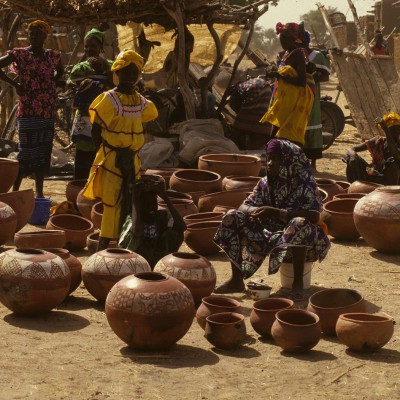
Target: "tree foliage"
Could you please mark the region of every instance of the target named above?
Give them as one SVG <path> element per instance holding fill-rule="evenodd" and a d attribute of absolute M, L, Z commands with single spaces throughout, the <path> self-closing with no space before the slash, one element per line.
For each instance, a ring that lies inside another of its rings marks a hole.
<path fill-rule="evenodd" d="M 251 45 L 255 48 L 260 50 L 267 56 L 270 61 L 275 61 L 277 54 L 280 49 L 280 44 L 279 39 L 276 34 L 274 29 L 270 28 L 266 29 L 257 24 L 255 27 Z"/>

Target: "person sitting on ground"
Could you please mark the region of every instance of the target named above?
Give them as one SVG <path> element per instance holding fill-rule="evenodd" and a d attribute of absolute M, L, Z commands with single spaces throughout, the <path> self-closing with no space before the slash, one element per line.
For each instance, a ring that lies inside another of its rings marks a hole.
<path fill-rule="evenodd" d="M 296 300 L 302 300 L 304 262 L 308 261 L 323 260 L 330 247 L 330 242 L 320 222 L 321 201 L 311 167 L 303 151 L 296 145 L 287 140 L 273 139 L 268 144 L 266 150 L 267 155 L 266 174 L 255 187 L 252 193 L 237 210 L 228 212 L 223 218 L 221 225 L 214 238 L 215 243 L 224 250 L 231 262 L 232 275 L 230 279 L 216 288 L 214 293 L 230 293 L 244 291 L 244 279 L 250 278 L 261 266 L 265 258 L 269 255 L 269 275 L 278 272 L 281 262 L 293 262 L 294 278 L 292 289 L 292 297 Z"/>
<path fill-rule="evenodd" d="M 368 181 L 388 185 L 398 185 L 400 176 L 400 115 L 392 112 L 377 120 L 377 124 L 383 131 L 386 136 L 376 136 L 360 144 L 348 149 L 347 154 L 343 161 L 347 163 L 346 175 L 349 182 L 354 182 L 355 180 Z M 368 150 L 373 161 L 369 164 L 357 153 Z"/>
<path fill-rule="evenodd" d="M 375 35 L 373 42 L 373 45 L 370 46 L 371 51 L 376 55 L 387 55 L 388 53 L 388 49 L 386 45 L 385 40 L 382 33 L 378 30 Z"/>

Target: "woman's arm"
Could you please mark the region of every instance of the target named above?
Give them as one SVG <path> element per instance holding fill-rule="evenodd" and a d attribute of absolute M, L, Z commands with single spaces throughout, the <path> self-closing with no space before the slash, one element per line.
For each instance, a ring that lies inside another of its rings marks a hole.
<path fill-rule="evenodd" d="M 96 123 L 93 123 L 91 132 L 92 136 L 92 141 L 96 148 L 96 150 L 98 150 L 102 142 L 101 131 L 102 129 L 100 125 Z"/>
<path fill-rule="evenodd" d="M 358 156 L 357 153 L 363 151 L 367 150 L 367 146 L 366 143 L 362 143 L 358 145 L 352 147 L 347 150 L 347 156 L 349 157 L 349 161 L 351 162 L 356 160 Z"/>
<path fill-rule="evenodd" d="M 287 82 L 296 86 L 305 87 L 306 85 L 306 61 L 304 55 L 302 51 L 294 51 L 288 58 L 286 61 L 287 65 L 292 66 L 297 72 L 298 76 L 294 77 L 284 76 L 279 74 L 279 78 L 284 80 Z"/>

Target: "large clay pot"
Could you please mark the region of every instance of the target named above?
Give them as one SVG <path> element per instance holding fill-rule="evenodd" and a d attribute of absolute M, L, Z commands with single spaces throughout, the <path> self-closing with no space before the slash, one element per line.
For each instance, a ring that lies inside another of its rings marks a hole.
<path fill-rule="evenodd" d="M 173 199 L 180 199 L 193 200 L 192 195 L 191 197 L 190 193 L 185 193 L 173 190 L 172 191 L 171 189 L 166 192 L 168 197 L 172 200 Z M 162 202 L 163 200 L 164 199 L 158 198 L 158 202 Z"/>
<path fill-rule="evenodd" d="M 271 328 L 271 334 L 275 342 L 286 351 L 296 353 L 306 352 L 316 346 L 321 337 L 321 327 L 319 321 L 319 317 L 315 314 L 308 311 L 297 309 L 288 309 L 277 312 L 276 319 Z"/>
<path fill-rule="evenodd" d="M 166 189 L 170 188 L 169 187 L 169 182 L 171 177 L 174 172 L 182 170 L 179 168 L 159 168 L 157 169 L 147 169 L 144 173 L 144 175 L 157 175 L 162 177 L 165 181 Z"/>
<path fill-rule="evenodd" d="M 9 205 L 14 211 L 17 217 L 17 225 L 16 232 L 23 228 L 28 222 L 32 215 L 35 206 L 35 202 L 34 193 L 32 189 L 23 190 L 0 194 L 0 201 L 5 203 Z"/>
<path fill-rule="evenodd" d="M 201 304 L 197 310 L 196 314 L 196 318 L 198 323 L 202 329 L 205 329 L 206 323 L 206 318 L 211 315 L 218 313 L 230 312 L 241 313 L 241 305 L 237 300 L 233 299 L 223 296 L 209 296 L 203 298 Z"/>
<path fill-rule="evenodd" d="M 345 313 L 340 316 L 337 322 L 336 331 L 339 341 L 347 346 L 351 351 L 368 352 L 373 352 L 379 349 L 389 342 L 394 332 L 394 321 L 391 317 L 370 314 L 366 313 Z"/>
<path fill-rule="evenodd" d="M 172 204 L 181 216 L 183 217 L 191 214 L 198 213 L 198 209 L 196 205 L 194 204 L 193 200 L 181 199 L 170 199 Z M 168 207 L 164 201 L 161 201 L 157 204 L 159 204 L 159 208 L 164 209 L 168 209 Z"/>
<path fill-rule="evenodd" d="M 174 172 L 170 180 L 170 185 L 171 189 L 186 193 L 195 191 L 200 188 L 207 193 L 217 192 L 222 190 L 222 181 L 221 176 L 213 172 L 197 170 L 195 169 L 187 169 Z"/>
<path fill-rule="evenodd" d="M 223 191 L 226 190 L 226 184 L 232 179 L 238 178 L 240 177 L 244 177 L 241 175 L 230 175 L 223 177 L 222 182 L 222 189 Z"/>
<path fill-rule="evenodd" d="M 105 310 L 108 322 L 117 336 L 131 347 L 135 349 L 146 350 L 162 350 L 170 347 L 182 338 L 187 332 L 192 324 L 195 311 L 193 299 L 189 289 L 175 278 L 158 272 L 144 272 L 126 277 L 115 284 L 106 299 Z"/>
<path fill-rule="evenodd" d="M 99 239 L 99 232 L 93 232 L 87 236 L 86 243 L 87 248 L 90 254 L 93 254 L 97 252 L 98 245 Z M 108 245 L 108 248 L 115 248 L 119 246 L 115 240 L 111 240 Z"/>
<path fill-rule="evenodd" d="M 327 202 L 328 201 L 332 200 L 334 195 L 345 192 L 341 185 L 337 184 L 334 180 L 330 179 L 322 178 L 315 178 L 316 182 L 319 188 L 322 189 L 327 192 L 328 196 Z"/>
<path fill-rule="evenodd" d="M 200 305 L 203 298 L 210 295 L 213 290 L 214 290 L 216 282 L 216 273 L 212 264 L 204 257 L 200 255 L 191 253 L 176 252 L 166 256 L 159 260 L 154 269 L 155 272 L 162 272 L 177 279 L 185 285 L 190 291 L 193 297 L 196 306 Z"/>
<path fill-rule="evenodd" d="M 204 212 L 213 211 L 214 207 L 218 205 L 223 206 L 228 206 L 235 209 L 239 208 L 240 206 L 247 197 L 246 192 L 241 190 L 234 190 L 230 191 L 223 191 L 205 195 L 199 198 L 199 212 Z"/>
<path fill-rule="evenodd" d="M 233 210 L 237 209 L 230 206 L 226 206 L 218 205 L 214 207 L 213 212 L 220 212 L 224 214 L 225 214 L 231 210 Z"/>
<path fill-rule="evenodd" d="M 103 203 L 101 202 L 97 202 L 99 203 L 94 204 L 91 211 L 91 220 L 93 223 L 95 227 L 95 228 L 100 229 L 103 215 L 104 208 L 103 207 Z"/>
<path fill-rule="evenodd" d="M 325 221 L 327 225 L 329 234 L 337 240 L 356 240 L 360 235 L 358 232 L 354 223 L 353 214 L 354 208 L 358 201 L 357 199 L 337 199 L 326 202 L 323 206 L 324 211 L 330 215 Z"/>
<path fill-rule="evenodd" d="M 217 348 L 225 350 L 229 350 L 237 347 L 244 342 L 246 335 L 246 327 L 244 321 L 244 317 L 242 314 L 226 312 L 224 313 L 214 314 L 207 317 L 204 336 L 209 342 Z"/>
<path fill-rule="evenodd" d="M 254 177 L 251 176 L 247 177 L 235 177 L 230 179 L 226 182 L 225 189 L 226 191 L 239 190 L 248 191 L 252 191 L 256 185 L 257 185 L 261 178 L 259 177 Z"/>
<path fill-rule="evenodd" d="M 29 232 L 19 232 L 15 234 L 14 239 L 14 243 L 17 248 L 24 248 L 43 249 L 47 247 L 56 248 L 63 248 L 66 244 L 66 236 L 64 231 L 60 230 L 46 230 L 41 230 Z"/>
<path fill-rule="evenodd" d="M 378 188 L 361 199 L 357 203 L 354 210 L 354 221 L 357 229 L 368 245 L 379 251 L 386 253 L 400 253 L 400 215 L 399 211 L 400 205 L 400 186 L 387 186 Z"/>
<path fill-rule="evenodd" d="M 198 222 L 188 225 L 186 230 L 184 233 L 184 239 L 189 248 L 195 252 L 202 255 L 207 255 L 219 253 L 220 249 L 213 241 L 213 239 L 222 221 L 206 221 L 204 222 Z"/>
<path fill-rule="evenodd" d="M 191 196 L 196 206 L 198 206 L 199 198 L 205 195 L 207 193 L 204 191 L 197 191 L 193 192 L 188 192 L 187 194 Z"/>
<path fill-rule="evenodd" d="M 17 218 L 16 214 L 12 208 L 8 205 L 6 203 L 0 202 L 0 245 L 4 244 L 13 238 L 17 225 Z"/>
<path fill-rule="evenodd" d="M 333 200 L 340 199 L 356 199 L 358 200 L 362 198 L 367 194 L 364 193 L 344 193 L 340 194 L 334 195 Z"/>
<path fill-rule="evenodd" d="M 90 200 L 83 196 L 83 188 L 78 194 L 76 201 L 76 204 L 79 211 L 81 215 L 85 218 L 89 220 L 91 219 L 91 213 L 92 207 L 100 200 Z"/>
<path fill-rule="evenodd" d="M 77 180 L 73 180 L 69 182 L 68 183 L 66 187 L 66 196 L 67 200 L 75 204 L 76 204 L 78 193 L 83 189 L 87 182 L 87 180 L 85 179 L 81 179 Z"/>
<path fill-rule="evenodd" d="M 96 253 L 87 259 L 82 268 L 82 279 L 85 286 L 89 293 L 99 301 L 104 301 L 114 284 L 126 276 L 141 272 L 150 272 L 151 269 L 147 261 L 140 255 L 129 250 L 113 248 L 110 248 Z"/>
<path fill-rule="evenodd" d="M 340 181 L 336 180 L 335 182 L 340 186 L 341 186 L 344 191 L 344 193 L 347 193 L 349 186 L 350 188 L 350 183 L 346 181 Z"/>
<path fill-rule="evenodd" d="M 329 197 L 328 193 L 324 190 L 320 188 L 318 188 L 318 192 L 320 199 L 322 203 L 326 203 L 328 201 Z"/>
<path fill-rule="evenodd" d="M 267 338 L 271 338 L 271 330 L 272 326 L 275 321 L 276 317 L 275 316 L 277 312 L 284 309 L 288 309 L 293 307 L 294 303 L 292 300 L 283 298 L 267 298 L 254 302 L 252 310 L 250 316 L 250 322 L 255 331 L 260 335 Z"/>
<path fill-rule="evenodd" d="M 353 289 L 341 288 L 335 288 L 331 289 L 326 289 L 313 294 L 310 298 L 307 310 L 319 315 L 322 332 L 327 335 L 335 335 L 335 328 L 338 317 L 342 314 L 350 312 L 365 312 L 366 308 L 365 301 L 361 293 Z"/>
<path fill-rule="evenodd" d="M 350 184 L 350 185 L 348 189 L 348 193 L 365 193 L 367 194 L 373 191 L 379 187 L 382 187 L 383 185 L 371 182 L 363 181 L 355 181 Z"/>
<path fill-rule="evenodd" d="M 244 176 L 258 176 L 261 168 L 261 160 L 258 156 L 235 154 L 207 154 L 199 157 L 198 164 L 198 168 L 202 170 L 206 170 L 218 173 L 222 178 L 229 175 Z"/>
<path fill-rule="evenodd" d="M 65 247 L 70 250 L 79 250 L 83 249 L 86 245 L 86 239 L 89 234 L 93 232 L 94 228 L 93 223 L 89 220 L 82 217 L 76 215 L 66 214 L 62 214 L 58 215 L 53 215 L 49 220 L 46 226 L 46 229 L 64 230 L 66 238 L 66 243 Z"/>
<path fill-rule="evenodd" d="M 0 185 L 0 193 L 6 193 L 11 188 L 15 181 L 17 177 L 19 169 L 19 161 L 6 158 L 0 158 L 0 172 L 1 176 Z"/>
<path fill-rule="evenodd" d="M 70 285 L 70 273 L 66 264 L 61 258 L 54 254 L 42 250 L 34 249 L 13 249 L 5 252 L 0 255 L 0 300 L 2 304 L 17 314 L 26 315 L 31 315 L 45 313 L 60 305 L 67 295 Z"/>
<path fill-rule="evenodd" d="M 196 222 L 215 221 L 221 221 L 222 218 L 225 214 L 225 212 L 202 212 L 204 213 L 199 213 L 187 215 L 183 218 L 187 226 L 188 225 Z"/>

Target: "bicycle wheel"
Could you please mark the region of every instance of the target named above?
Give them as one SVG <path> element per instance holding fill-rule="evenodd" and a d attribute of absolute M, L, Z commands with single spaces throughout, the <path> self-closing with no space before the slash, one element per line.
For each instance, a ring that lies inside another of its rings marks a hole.
<path fill-rule="evenodd" d="M 321 105 L 321 109 L 324 108 L 326 112 L 330 112 L 332 117 L 335 119 L 337 128 L 337 135 L 336 137 L 340 135 L 343 131 L 344 130 L 346 121 L 345 120 L 345 116 L 342 110 L 336 103 L 328 101 L 323 101 L 319 104 Z"/>
<path fill-rule="evenodd" d="M 15 142 L 18 143 L 18 139 L 17 120 L 17 115 L 18 103 L 16 103 L 13 108 L 11 112 L 4 128 L 2 132 L 1 137 L 3 139 L 10 140 Z"/>
<path fill-rule="evenodd" d="M 337 136 L 337 128 L 335 119 L 333 118 L 331 113 L 327 112 L 326 109 L 321 108 L 321 118 L 322 128 L 323 142 L 323 146 L 322 150 L 324 151 L 328 149 L 333 143 L 335 139 Z"/>

